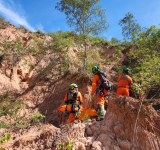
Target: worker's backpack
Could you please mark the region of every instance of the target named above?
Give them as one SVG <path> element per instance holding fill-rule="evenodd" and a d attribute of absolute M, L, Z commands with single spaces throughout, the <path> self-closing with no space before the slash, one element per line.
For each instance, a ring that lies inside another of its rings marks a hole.
<path fill-rule="evenodd" d="M 103 89 L 110 90 L 112 89 L 112 83 L 108 80 L 107 75 L 104 71 L 98 71 L 97 74 L 98 75 L 100 80 L 102 81 L 102 84 L 99 86 L 102 87 Z"/>
<path fill-rule="evenodd" d="M 72 105 L 71 108 L 71 109 L 70 113 L 74 113 L 78 112 L 78 114 L 80 110 L 80 106 L 78 106 L 82 103 L 81 102 L 77 100 L 77 98 L 78 92 L 75 91 L 67 93 L 67 101 L 64 102 L 68 105 Z M 66 108 L 65 112 L 66 110 L 67 112 L 67 106 Z M 66 112 L 65 113 L 64 115 L 66 115 Z"/>

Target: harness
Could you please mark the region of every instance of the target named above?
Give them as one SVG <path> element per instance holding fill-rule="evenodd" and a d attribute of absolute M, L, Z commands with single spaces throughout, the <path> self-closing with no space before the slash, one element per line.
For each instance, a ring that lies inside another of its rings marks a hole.
<path fill-rule="evenodd" d="M 76 113 L 77 111 L 76 112 L 75 107 L 79 107 L 78 108 L 80 111 L 80 106 L 79 105 L 81 102 L 77 100 L 77 98 L 78 92 L 75 91 L 67 93 L 67 101 L 65 103 L 68 105 L 72 105 L 71 110 L 70 114 L 71 113 Z M 67 110 L 67 107 L 66 108 Z"/>
<path fill-rule="evenodd" d="M 122 80 L 122 79 L 127 81 L 129 86 L 130 86 L 130 84 L 128 80 L 128 75 L 124 76 L 122 73 L 121 79 L 120 77 L 119 81 Z M 117 88 L 128 88 L 130 87 L 126 87 L 120 86 Z"/>
<path fill-rule="evenodd" d="M 98 85 L 96 89 L 96 93 L 98 93 L 100 97 L 101 96 L 102 96 L 107 97 L 108 95 L 108 99 L 109 99 L 109 90 L 107 95 L 105 95 L 104 96 L 104 89 L 102 85 L 103 84 L 99 84 L 98 81 L 101 80 L 102 80 L 99 73 L 97 73 L 97 74 L 99 78 L 97 81 L 97 85 Z M 101 95 L 100 92 L 102 92 L 103 94 Z M 103 81 L 101 81 L 101 82 L 102 82 Z"/>

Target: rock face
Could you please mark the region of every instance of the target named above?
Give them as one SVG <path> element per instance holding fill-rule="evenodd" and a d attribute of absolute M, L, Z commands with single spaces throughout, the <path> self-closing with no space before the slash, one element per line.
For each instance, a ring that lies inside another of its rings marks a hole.
<path fill-rule="evenodd" d="M 106 119 L 112 119 L 113 123 L 113 128 L 118 144 L 119 145 L 121 149 L 130 149 L 133 143 L 133 134 L 134 136 L 134 143 L 136 148 L 139 149 L 160 149 L 160 130 L 157 128 L 160 126 L 160 122 L 158 122 L 158 118 L 160 118 L 160 115 L 155 111 L 151 105 L 143 105 L 141 110 L 140 113 L 136 130 L 136 133 L 134 133 L 134 126 L 135 124 L 138 111 L 140 102 L 137 100 L 130 97 L 127 97 L 119 96 L 114 99 L 109 101 L 109 106 L 107 112 L 109 113 L 106 115 Z M 157 137 L 157 138 L 154 137 L 158 136 Z M 155 133 L 156 130 L 156 135 Z"/>

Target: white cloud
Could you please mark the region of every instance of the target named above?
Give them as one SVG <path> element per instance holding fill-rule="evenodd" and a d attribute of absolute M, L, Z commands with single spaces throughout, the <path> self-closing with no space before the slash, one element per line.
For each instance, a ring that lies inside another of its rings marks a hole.
<path fill-rule="evenodd" d="M 13 11 L 10 7 L 6 7 L 3 0 L 0 0 L 0 13 L 4 16 L 10 21 L 14 24 L 19 25 L 21 25 L 25 27 L 31 31 L 33 31 L 34 33 L 35 29 L 31 26 L 29 24 L 25 19 L 23 15 L 19 15 L 17 12 Z M 12 2 L 14 1 L 10 0 L 11 3 L 14 3 Z M 7 3 L 6 4 L 7 6 Z"/>

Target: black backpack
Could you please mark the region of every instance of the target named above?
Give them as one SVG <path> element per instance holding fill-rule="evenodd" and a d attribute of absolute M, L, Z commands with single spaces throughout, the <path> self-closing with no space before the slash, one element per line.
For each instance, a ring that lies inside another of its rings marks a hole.
<path fill-rule="evenodd" d="M 107 75 L 104 71 L 98 71 L 97 74 L 99 77 L 100 80 L 101 78 L 102 84 L 101 83 L 100 88 L 106 89 L 107 90 L 111 90 L 112 88 L 112 83 L 108 80 Z"/>

